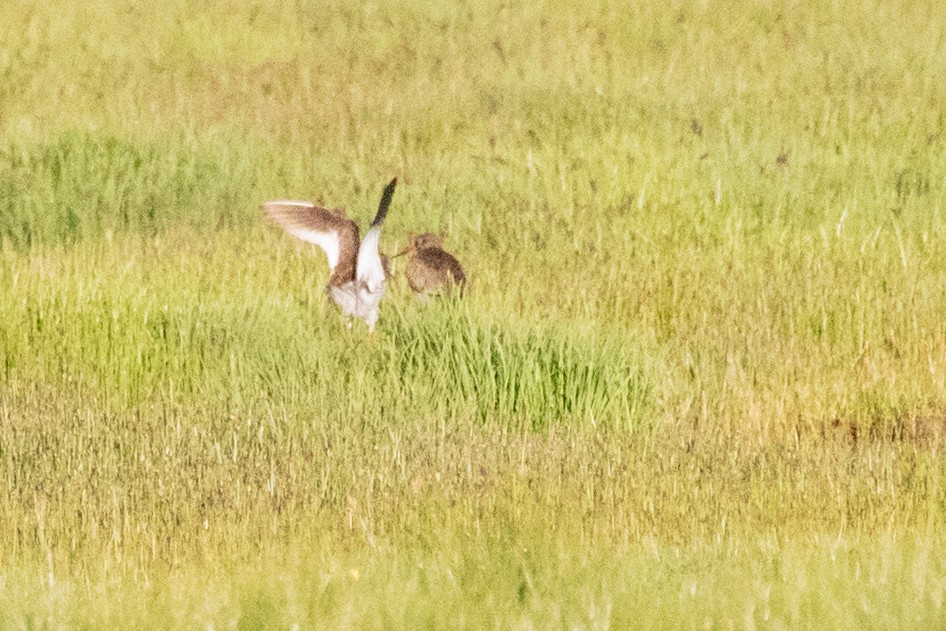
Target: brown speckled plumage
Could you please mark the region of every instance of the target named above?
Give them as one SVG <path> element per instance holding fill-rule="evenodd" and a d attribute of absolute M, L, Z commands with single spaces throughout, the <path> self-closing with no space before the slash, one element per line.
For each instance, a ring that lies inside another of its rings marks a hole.
<path fill-rule="evenodd" d="M 462 294 L 467 278 L 459 261 L 442 247 L 442 236 L 425 232 L 412 237 L 409 246 L 402 254 L 412 253 L 413 255 L 408 263 L 405 274 L 411 288 L 415 293 L 423 295 L 433 292 L 448 291 L 456 286 Z"/>
<path fill-rule="evenodd" d="M 355 280 L 357 259 L 360 243 L 359 227 L 340 209 L 331 209 L 302 202 L 287 202 L 277 201 L 264 204 L 263 208 L 273 222 L 279 225 L 292 235 L 304 240 L 310 241 L 310 234 L 317 233 L 332 235 L 337 240 L 338 254 L 337 263 L 333 263 L 329 254 L 331 271 L 328 285 L 338 287 Z"/>
<path fill-rule="evenodd" d="M 379 304 L 386 291 L 386 280 L 389 274 L 387 257 L 379 252 L 380 231 L 392 200 L 397 181 L 394 177 L 385 188 L 378 210 L 365 237 L 360 239 L 358 226 L 342 212 L 304 201 L 283 199 L 264 202 L 261 207 L 271 220 L 295 237 L 316 245 L 325 252 L 330 270 L 330 276 L 326 291 L 327 296 L 348 317 L 363 318 L 371 334 L 379 315 Z"/>

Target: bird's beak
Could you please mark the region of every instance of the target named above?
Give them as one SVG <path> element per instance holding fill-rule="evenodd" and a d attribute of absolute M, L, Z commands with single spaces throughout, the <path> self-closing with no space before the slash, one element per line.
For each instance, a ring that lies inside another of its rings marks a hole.
<path fill-rule="evenodd" d="M 408 247 L 399 253 L 392 256 L 392 258 L 396 258 L 406 254 L 408 254 L 412 251 L 412 247 Z"/>

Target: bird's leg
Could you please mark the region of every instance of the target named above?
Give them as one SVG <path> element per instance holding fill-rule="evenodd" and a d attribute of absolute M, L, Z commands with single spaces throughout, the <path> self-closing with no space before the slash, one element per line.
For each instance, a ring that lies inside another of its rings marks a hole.
<path fill-rule="evenodd" d="M 364 320 L 368 328 L 368 339 L 369 341 L 373 338 L 378 317 L 379 314 L 377 309 L 372 309 L 366 316 Z"/>

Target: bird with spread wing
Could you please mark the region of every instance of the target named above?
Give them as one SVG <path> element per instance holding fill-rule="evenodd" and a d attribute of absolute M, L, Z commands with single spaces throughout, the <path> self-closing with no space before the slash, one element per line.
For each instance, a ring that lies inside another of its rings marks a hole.
<path fill-rule="evenodd" d="M 379 304 L 386 290 L 386 261 L 379 251 L 379 237 L 381 228 L 394 194 L 397 177 L 385 187 L 377 213 L 364 239 L 360 239 L 358 226 L 340 210 L 328 209 L 305 201 L 279 200 L 264 202 L 261 207 L 271 220 L 293 236 L 320 247 L 326 254 L 330 270 L 330 277 L 325 290 L 329 297 L 346 316 L 360 318 L 367 324 L 369 333 L 373 333 L 379 314 Z"/>

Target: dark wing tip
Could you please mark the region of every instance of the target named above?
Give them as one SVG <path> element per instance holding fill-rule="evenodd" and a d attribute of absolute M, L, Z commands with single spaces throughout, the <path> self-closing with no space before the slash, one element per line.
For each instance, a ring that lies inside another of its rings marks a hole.
<path fill-rule="evenodd" d="M 371 224 L 371 228 L 382 224 L 386 216 L 389 207 L 393 198 L 394 191 L 397 183 L 397 178 L 395 177 L 385 187 L 381 200 L 377 214 Z"/>

